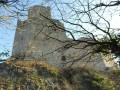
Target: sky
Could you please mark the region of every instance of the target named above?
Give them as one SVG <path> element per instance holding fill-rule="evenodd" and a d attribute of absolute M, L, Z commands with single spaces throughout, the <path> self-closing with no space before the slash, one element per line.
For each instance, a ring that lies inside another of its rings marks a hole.
<path fill-rule="evenodd" d="M 14 43 L 14 38 L 16 27 L 17 19 L 12 19 L 14 20 L 10 20 L 9 24 L 6 24 L 1 22 L 0 25 L 0 53 L 3 52 L 7 51 L 8 49 L 10 52 L 10 57 L 12 53 L 13 41 Z M 56 9 L 58 8 L 55 8 L 55 5 L 52 5 L 53 0 L 49 0 L 51 2 L 47 2 L 49 1 L 47 0 L 37 0 L 34 2 L 31 1 L 35 1 L 33 0 L 30 1 L 32 2 L 27 8 L 29 8 L 31 6 L 35 5 L 39 5 L 50 6 L 51 8 L 51 13 L 53 18 L 58 18 L 59 20 L 60 14 Z M 120 28 L 120 16 L 117 14 L 115 14 L 112 18 L 110 22 L 112 28 Z M 68 7 L 63 8 L 59 5 L 64 12 L 64 16 L 66 12 L 67 13 L 71 13 L 70 12 L 67 8 Z M 6 13 L 5 10 L 0 7 L 1 8 L 0 11 L 1 12 L 4 14 L 2 15 L 7 14 L 8 14 L 6 10 Z M 64 24 L 66 28 L 70 27 L 68 28 L 73 28 L 73 26 L 71 26 L 68 24 L 64 23 Z M 62 2 L 64 1 L 64 3 L 68 2 L 69 1 L 68 0 L 57 0 L 58 2 Z M 4 59 L 7 57 L 1 57 L 0 59 Z M 89 29 L 89 26 L 85 27 Z M 68 17 L 67 15 L 69 14 L 66 14 L 66 17 Z M 84 3 L 86 0 L 83 0 Z M 73 1 L 71 0 L 69 0 L 71 2 Z M 102 1 L 106 1 L 108 0 L 104 0 Z M 97 0 L 94 1 L 97 2 Z M 27 14 L 27 12 L 24 13 Z M 76 6 L 77 8 L 77 3 Z M 101 1 L 103 0 L 99 0 Z M 80 9 L 79 7 L 78 9 Z M 26 16 L 25 18 L 27 18 Z M 71 14 L 72 16 L 72 13 Z"/>
<path fill-rule="evenodd" d="M 12 55 L 12 51 L 14 40 L 15 33 L 17 25 L 17 20 L 19 19 L 23 20 L 27 19 L 27 15 L 26 17 L 19 17 L 13 18 L 6 22 L 0 23 L 0 55 L 1 55 L 2 52 L 8 52 L 9 50 L 9 56 L 8 57 L 0 56 L 0 60 L 1 59 L 5 59 L 8 58 Z M 36 5 L 51 6 L 51 5 L 48 1 L 48 0 L 29 0 L 27 1 L 31 1 L 30 2 L 29 6 L 28 4 L 26 8 L 29 9 L 29 7 Z M 4 8 L 0 7 L 0 12 L 1 12 L 0 16 L 5 15 L 7 16 L 9 14 L 8 10 L 7 10 Z M 10 10 L 12 10 L 16 11 L 17 10 L 13 7 L 14 8 L 10 8 Z M 27 11 L 23 12 L 21 13 L 27 14 Z M 25 1 L 23 0 L 21 0 L 23 1 Z M 27 0 L 25 0 L 26 2 Z M 49 1 L 52 1 L 50 0 Z"/>

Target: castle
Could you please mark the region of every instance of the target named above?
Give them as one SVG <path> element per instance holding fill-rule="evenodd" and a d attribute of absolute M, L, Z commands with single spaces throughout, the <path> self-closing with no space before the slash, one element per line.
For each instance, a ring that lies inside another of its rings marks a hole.
<path fill-rule="evenodd" d="M 61 68 L 66 67 L 72 65 L 72 67 L 85 67 L 85 66 L 96 69 L 96 70 L 105 71 L 107 67 L 111 67 L 111 69 L 114 65 L 114 62 L 110 61 L 106 61 L 107 57 L 104 58 L 101 54 L 97 54 L 99 53 L 93 55 L 89 54 L 91 51 L 91 47 L 83 48 L 85 46 L 85 42 L 78 44 L 73 40 L 69 39 L 66 35 L 65 29 L 63 24 L 58 20 L 52 19 L 51 16 L 50 7 L 46 7 L 37 5 L 32 7 L 28 10 L 28 19 L 24 21 L 22 21 L 18 20 L 17 25 L 17 29 L 15 35 L 13 49 L 12 56 L 16 57 L 22 55 L 26 59 L 47 60 L 46 61 L 50 64 Z M 86 38 L 82 38 L 80 39 L 84 39 L 88 40 Z"/>

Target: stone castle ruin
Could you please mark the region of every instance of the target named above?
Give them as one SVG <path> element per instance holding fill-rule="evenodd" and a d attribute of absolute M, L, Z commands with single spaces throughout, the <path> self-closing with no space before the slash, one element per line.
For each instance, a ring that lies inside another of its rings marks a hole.
<path fill-rule="evenodd" d="M 32 7 L 31 7 L 28 12 L 28 19 L 24 21 L 20 21 L 18 20 L 16 33 L 15 34 L 14 44 L 13 49 L 12 56 L 16 57 L 22 55 L 20 56 L 24 56 L 25 59 L 45 60 L 50 64 L 61 68 L 71 65 L 74 67 L 83 67 L 85 66 L 99 70 L 105 71 L 106 67 L 111 67 L 111 69 L 114 65 L 115 64 L 111 61 L 108 62 L 105 60 L 109 58 L 107 57 L 105 58 L 100 54 L 89 55 L 90 50 L 91 52 L 91 47 L 83 48 L 85 45 L 85 43 L 82 43 L 78 44 L 72 40 L 67 37 L 66 34 L 64 26 L 60 21 L 56 20 L 51 18 L 51 14 L 50 9 L 51 8 L 37 5 Z M 82 38 L 80 39 L 84 39 L 86 38 Z M 69 43 L 66 42 L 70 41 L 69 42 Z M 74 44 L 73 46 L 71 45 Z M 74 65 L 73 63 L 74 61 Z"/>

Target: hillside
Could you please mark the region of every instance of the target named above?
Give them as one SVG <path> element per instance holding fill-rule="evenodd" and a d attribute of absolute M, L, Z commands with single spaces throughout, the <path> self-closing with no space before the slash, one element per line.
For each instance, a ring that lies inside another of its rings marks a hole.
<path fill-rule="evenodd" d="M 10 61 L 8 60 L 7 62 L 0 65 L 1 70 L 0 73 L 0 90 L 119 90 L 119 87 L 117 87 L 114 81 L 108 78 L 108 76 L 104 74 L 101 74 L 93 70 L 84 69 L 82 68 L 78 68 L 74 69 L 72 68 L 61 70 L 57 68 L 47 64 L 45 61 L 39 61 L 31 60 L 23 61 L 25 60 Z"/>

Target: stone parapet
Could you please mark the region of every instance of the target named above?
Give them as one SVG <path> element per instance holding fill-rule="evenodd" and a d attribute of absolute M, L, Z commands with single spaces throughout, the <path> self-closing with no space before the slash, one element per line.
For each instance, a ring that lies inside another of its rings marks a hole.
<path fill-rule="evenodd" d="M 28 18 L 30 18 L 37 17 L 38 19 L 38 17 L 42 19 L 45 19 L 42 17 L 51 18 L 51 16 L 50 7 L 47 7 L 47 8 L 43 6 L 35 5 L 37 6 L 30 7 L 30 9 L 28 11 Z"/>

